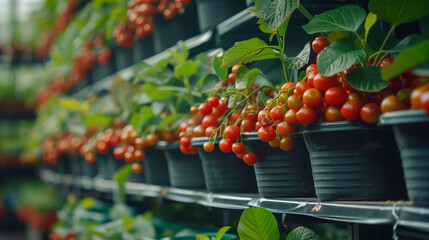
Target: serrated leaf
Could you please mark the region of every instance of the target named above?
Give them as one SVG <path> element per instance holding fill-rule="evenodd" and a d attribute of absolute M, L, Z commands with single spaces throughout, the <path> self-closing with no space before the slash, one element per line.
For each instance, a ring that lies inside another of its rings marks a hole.
<path fill-rule="evenodd" d="M 310 229 L 300 226 L 299 227 L 291 231 L 288 235 L 286 239 L 287 240 L 319 240 L 320 238 L 315 232 Z"/>
<path fill-rule="evenodd" d="M 369 10 L 378 16 L 379 19 L 387 22 L 395 26 L 405 23 L 413 22 L 429 14 L 429 1 L 425 0 L 371 0 L 368 5 Z"/>
<path fill-rule="evenodd" d="M 429 61 L 429 39 L 418 44 L 406 49 L 399 54 L 392 63 L 392 64 L 385 68 L 381 70 L 382 75 L 383 79 L 387 80 L 392 78 L 404 72 L 421 64 Z"/>
<path fill-rule="evenodd" d="M 368 33 L 372 26 L 376 23 L 377 19 L 377 15 L 373 14 L 375 13 L 369 12 L 365 20 L 365 25 L 364 23 L 366 33 Z"/>
<path fill-rule="evenodd" d="M 215 240 L 221 240 L 224 235 L 231 227 L 229 226 L 224 226 L 226 227 L 222 227 L 217 233 Z"/>
<path fill-rule="evenodd" d="M 207 74 L 209 75 L 205 76 L 202 84 L 201 91 L 203 93 L 207 93 L 213 91 L 219 85 L 220 81 L 220 80 L 217 75 L 213 74 Z"/>
<path fill-rule="evenodd" d="M 299 69 L 303 67 L 308 64 L 310 53 L 310 42 L 308 42 L 304 47 L 302 51 L 295 57 L 286 57 L 282 58 L 282 61 L 287 68 L 292 69 Z"/>
<path fill-rule="evenodd" d="M 256 207 L 258 208 L 251 207 L 244 210 L 241 216 L 237 230 L 239 235 L 240 239 L 245 240 L 268 240 L 279 239 L 280 236 L 278 228 L 276 219 L 272 213 L 268 209 Z"/>
<path fill-rule="evenodd" d="M 299 0 L 290 0 L 286 1 L 282 0 L 260 0 L 255 2 L 256 10 L 255 12 L 257 16 L 263 20 L 269 29 L 273 30 L 277 30 L 281 26 L 288 16 L 292 14 L 294 10 L 298 8 L 299 4 Z"/>
<path fill-rule="evenodd" d="M 302 27 L 306 32 L 310 34 L 322 32 L 339 31 L 349 31 L 356 32 L 365 19 L 366 15 L 365 11 L 362 7 L 355 5 L 347 5 L 342 7 L 335 9 L 327 11 L 317 16 L 307 24 Z"/>
<path fill-rule="evenodd" d="M 370 92 L 378 92 L 387 87 L 389 82 L 383 80 L 381 73 L 381 68 L 374 66 L 362 66 L 352 69 L 347 75 L 347 82 L 354 88 L 361 91 Z"/>
<path fill-rule="evenodd" d="M 276 57 L 276 53 L 273 48 L 273 46 L 269 46 L 262 40 L 258 38 L 254 38 L 247 40 L 236 43 L 235 45 L 226 51 L 223 58 L 221 68 L 229 68 L 237 64 L 247 63 L 259 60 L 267 59 L 271 59 Z"/>
<path fill-rule="evenodd" d="M 354 64 L 362 62 L 366 58 L 366 54 L 364 49 L 356 47 L 351 39 L 348 38 L 339 40 L 328 46 L 322 51 L 319 54 L 319 59 L 317 63 L 317 67 L 320 74 L 327 77 L 332 76 L 351 67 Z"/>
<path fill-rule="evenodd" d="M 221 68 L 222 62 L 222 60 L 223 56 L 221 57 L 215 57 L 213 63 L 213 67 L 215 71 L 218 76 L 222 81 L 226 81 L 228 74 L 228 70 L 223 68 Z"/>

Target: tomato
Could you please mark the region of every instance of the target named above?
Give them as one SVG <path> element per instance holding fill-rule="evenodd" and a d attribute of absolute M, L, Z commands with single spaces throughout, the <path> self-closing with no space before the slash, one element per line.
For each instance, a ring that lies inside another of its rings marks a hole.
<path fill-rule="evenodd" d="M 305 106 L 303 107 L 297 111 L 296 116 L 297 121 L 301 124 L 305 126 L 309 125 L 316 122 L 317 120 L 317 115 L 315 111 L 311 108 Z"/>
<path fill-rule="evenodd" d="M 123 147 L 116 147 L 113 152 L 114 157 L 117 159 L 122 159 L 124 155 L 125 151 L 125 148 Z"/>
<path fill-rule="evenodd" d="M 292 136 L 295 132 L 295 126 L 292 124 L 287 123 L 286 121 L 281 121 L 283 122 L 278 123 L 276 130 L 277 130 L 278 134 L 284 137 Z"/>
<path fill-rule="evenodd" d="M 246 149 L 245 150 L 245 145 L 243 143 L 235 142 L 237 143 L 233 143 L 232 148 L 232 152 L 236 154 L 244 154 Z"/>
<path fill-rule="evenodd" d="M 235 112 L 230 116 L 230 120 L 229 118 L 228 122 L 230 125 L 234 125 L 239 118 L 240 117 L 240 113 L 236 112 Z"/>
<path fill-rule="evenodd" d="M 218 121 L 217 123 L 217 118 L 213 114 L 209 114 L 211 115 L 204 116 L 202 120 L 201 127 L 202 125 L 202 128 L 206 129 L 211 126 L 216 127 L 216 129 L 219 125 Z"/>
<path fill-rule="evenodd" d="M 221 151 L 226 153 L 231 152 L 233 143 L 234 142 L 230 140 L 225 138 L 226 139 L 221 139 L 219 143 L 219 147 Z"/>
<path fill-rule="evenodd" d="M 230 73 L 227 77 L 227 82 L 230 84 L 235 84 L 236 76 L 236 74 L 232 73 Z"/>
<path fill-rule="evenodd" d="M 124 154 L 124 160 L 128 163 L 130 163 L 134 161 L 134 153 L 131 151 L 126 151 Z"/>
<path fill-rule="evenodd" d="M 109 148 L 107 144 L 105 143 L 107 142 L 101 141 L 97 141 L 96 145 L 95 147 L 98 152 L 102 154 L 106 154 Z"/>
<path fill-rule="evenodd" d="M 287 82 L 283 84 L 280 90 L 283 91 L 288 91 L 297 85 L 295 84 L 297 83 L 291 82 Z"/>
<path fill-rule="evenodd" d="M 304 92 L 303 96 L 303 100 L 304 104 L 308 107 L 313 108 L 317 107 L 322 104 L 322 95 L 319 90 L 318 90 L 314 88 L 310 88 Z"/>
<path fill-rule="evenodd" d="M 210 138 L 212 134 L 217 128 L 218 127 L 210 126 L 206 128 L 205 131 L 205 136 L 209 138 Z"/>
<path fill-rule="evenodd" d="M 306 81 L 311 88 L 314 88 L 314 79 L 317 73 L 315 72 L 310 72 L 308 75 L 307 79 Z"/>
<path fill-rule="evenodd" d="M 191 146 L 185 147 L 182 145 L 180 145 L 180 150 L 183 154 L 187 154 L 191 152 L 192 148 L 191 150 Z"/>
<path fill-rule="evenodd" d="M 216 107 L 219 111 L 219 112 L 224 113 L 228 108 L 228 101 L 222 101 L 222 100 L 218 103 L 220 104 Z"/>
<path fill-rule="evenodd" d="M 398 77 L 396 77 L 391 79 L 390 78 L 388 85 L 385 89 L 385 90 L 389 90 L 395 93 L 401 89 L 402 89 L 402 78 Z"/>
<path fill-rule="evenodd" d="M 366 102 L 365 98 L 361 92 L 350 92 L 347 96 L 347 100 L 354 100 L 360 102 L 362 105 L 366 103 Z"/>
<path fill-rule="evenodd" d="M 208 99 L 208 104 L 212 107 L 217 107 L 219 104 L 219 98 L 215 96 L 211 97 Z"/>
<path fill-rule="evenodd" d="M 331 122 L 340 121 L 344 120 L 343 116 L 341 114 L 340 108 L 335 106 L 328 106 L 326 110 L 324 115 L 327 122 Z"/>
<path fill-rule="evenodd" d="M 265 105 L 267 108 L 271 108 L 272 106 L 276 104 L 276 101 L 273 99 L 271 98 L 267 100 Z"/>
<path fill-rule="evenodd" d="M 233 66 L 231 70 L 232 73 L 235 74 L 237 73 L 239 69 L 242 65 L 241 64 L 237 64 Z"/>
<path fill-rule="evenodd" d="M 316 112 L 319 116 L 324 116 L 325 113 L 328 106 L 328 104 L 323 100 L 322 99 L 322 103 L 318 106 L 315 108 Z"/>
<path fill-rule="evenodd" d="M 312 43 L 312 48 L 314 52 L 319 53 L 326 47 L 329 46 L 329 42 L 325 37 L 321 36 L 319 36 L 314 39 Z"/>
<path fill-rule="evenodd" d="M 293 95 L 291 95 L 287 100 L 288 107 L 295 110 L 299 110 L 302 106 L 302 102 L 297 96 Z"/>
<path fill-rule="evenodd" d="M 201 126 L 203 125 L 198 125 L 194 127 L 193 132 L 193 137 L 204 137 L 205 135 L 205 129 Z"/>
<path fill-rule="evenodd" d="M 138 173 L 142 172 L 143 168 L 142 164 L 138 163 L 133 163 L 131 167 L 132 167 L 132 172 L 134 173 Z"/>
<path fill-rule="evenodd" d="M 309 77 L 310 73 L 316 74 L 318 73 L 318 69 L 316 64 L 310 64 L 306 69 L 306 73 Z"/>
<path fill-rule="evenodd" d="M 273 140 L 276 136 L 276 130 L 273 128 L 267 125 L 266 126 L 262 126 L 258 131 L 258 137 L 263 141 L 268 142 Z"/>
<path fill-rule="evenodd" d="M 247 165 L 252 165 L 256 164 L 256 163 L 258 159 L 257 155 L 256 154 L 252 152 L 249 152 L 245 154 L 244 153 L 243 160 Z"/>
<path fill-rule="evenodd" d="M 258 122 L 256 122 L 255 125 L 255 130 L 258 131 L 259 131 L 259 129 L 263 126 Z"/>
<path fill-rule="evenodd" d="M 337 75 L 334 75 L 330 77 L 326 77 L 318 73 L 315 77 L 313 83 L 315 88 L 322 92 L 323 93 L 327 91 L 330 87 L 334 87 L 337 86 L 338 82 L 338 78 Z"/>
<path fill-rule="evenodd" d="M 95 154 L 92 152 L 88 152 L 84 155 L 84 159 L 86 162 L 91 164 L 95 162 L 96 158 Z"/>
<path fill-rule="evenodd" d="M 213 151 L 215 147 L 213 142 L 207 141 L 209 142 L 205 142 L 203 146 L 204 151 L 208 152 L 212 152 Z"/>
<path fill-rule="evenodd" d="M 381 112 L 384 113 L 394 111 L 405 110 L 406 108 L 405 104 L 404 104 L 401 102 L 399 100 L 396 96 L 397 95 L 392 95 L 388 96 L 382 101 L 380 106 L 381 108 Z"/>
<path fill-rule="evenodd" d="M 145 157 L 146 155 L 144 151 L 140 149 L 138 149 L 134 151 L 134 159 L 137 161 L 142 161 Z"/>
<path fill-rule="evenodd" d="M 262 121 L 263 119 L 268 117 L 268 109 L 266 108 L 261 110 L 260 110 L 258 114 L 258 122 L 262 124 Z"/>
<path fill-rule="evenodd" d="M 211 113 L 213 109 L 212 110 L 212 106 L 208 105 L 210 104 L 203 103 L 201 105 L 200 103 L 199 109 L 198 107 L 200 113 L 203 115 L 205 115 L 205 116 L 210 114 Z"/>
<path fill-rule="evenodd" d="M 276 106 L 270 110 L 270 115 L 271 119 L 275 121 L 279 121 L 283 119 L 284 109 L 284 107 L 282 107 L 278 105 Z"/>
<path fill-rule="evenodd" d="M 362 105 L 359 101 L 353 100 L 347 100 L 341 108 L 341 115 L 346 119 L 350 121 L 353 121 L 359 119 L 360 115 L 360 111 L 362 107 Z"/>
<path fill-rule="evenodd" d="M 421 96 L 420 103 L 422 108 L 425 110 L 426 114 L 428 114 L 429 116 L 429 91 L 424 92 Z"/>
<path fill-rule="evenodd" d="M 296 111 L 294 109 L 290 109 L 286 112 L 285 116 L 285 120 L 288 124 L 293 125 L 295 124 L 297 120 L 296 119 Z"/>
<path fill-rule="evenodd" d="M 330 87 L 325 93 L 325 97 L 324 95 L 325 100 L 328 105 L 338 106 L 342 106 L 346 101 L 347 99 L 347 94 L 345 90 L 343 88 L 339 87 Z"/>
<path fill-rule="evenodd" d="M 197 114 L 198 112 L 199 111 L 197 106 L 193 106 L 190 108 L 190 112 L 193 114 Z"/>
<path fill-rule="evenodd" d="M 306 90 L 310 88 L 310 86 L 307 82 L 303 81 L 301 81 L 296 84 L 295 90 L 299 96 L 303 95 Z"/>
<path fill-rule="evenodd" d="M 189 147 L 191 143 L 191 140 L 192 138 L 188 136 L 183 136 L 185 137 L 180 138 L 180 145 L 184 146 L 185 147 Z"/>
<path fill-rule="evenodd" d="M 411 107 L 414 109 L 419 109 L 422 107 L 421 104 L 421 95 L 428 90 L 429 90 L 429 83 L 426 84 L 421 86 L 414 89 L 411 94 L 410 101 L 411 103 Z"/>
<path fill-rule="evenodd" d="M 240 126 L 242 131 L 245 132 L 251 132 L 255 129 L 255 125 L 256 121 L 253 121 L 248 119 L 244 119 L 243 121 L 242 119 Z"/>
<path fill-rule="evenodd" d="M 366 123 L 370 124 L 374 124 L 378 122 L 380 114 L 381 114 L 381 110 L 379 105 L 375 103 L 366 103 L 361 109 L 360 114 L 360 118 Z"/>
<path fill-rule="evenodd" d="M 239 139 L 240 135 L 240 127 L 232 125 L 226 127 L 224 133 L 226 138 L 233 142 Z"/>
<path fill-rule="evenodd" d="M 275 138 L 271 141 L 268 142 L 270 146 L 274 148 L 279 147 L 280 138 L 278 137 Z"/>
<path fill-rule="evenodd" d="M 388 67 L 394 60 L 392 57 L 388 57 L 386 58 L 385 58 L 380 62 L 379 67 L 383 69 L 384 68 Z"/>
<path fill-rule="evenodd" d="M 279 146 L 282 151 L 289 151 L 293 149 L 294 143 L 293 139 L 289 137 L 284 137 L 286 138 L 281 139 L 279 143 Z"/>
<path fill-rule="evenodd" d="M 147 145 L 149 146 L 153 146 L 158 142 L 158 138 L 157 134 L 153 133 L 146 136 Z"/>
<path fill-rule="evenodd" d="M 400 101 L 406 105 L 408 109 L 411 105 L 410 101 L 411 89 L 407 88 L 408 89 L 402 89 L 397 92 L 396 95 Z"/>

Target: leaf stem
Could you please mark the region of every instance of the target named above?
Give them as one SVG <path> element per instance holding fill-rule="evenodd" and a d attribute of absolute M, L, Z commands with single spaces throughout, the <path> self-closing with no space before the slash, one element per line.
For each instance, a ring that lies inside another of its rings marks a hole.
<path fill-rule="evenodd" d="M 306 18 L 307 16 L 307 18 L 310 22 L 314 17 L 304 8 L 302 4 L 299 4 L 298 9 Z"/>
<path fill-rule="evenodd" d="M 375 59 L 376 61 L 379 55 L 383 49 L 385 45 L 387 42 L 387 41 L 395 28 L 395 24 L 394 26 L 393 24 L 389 31 L 380 48 L 376 55 Z M 379 63 L 377 62 L 376 66 L 378 66 Z"/>

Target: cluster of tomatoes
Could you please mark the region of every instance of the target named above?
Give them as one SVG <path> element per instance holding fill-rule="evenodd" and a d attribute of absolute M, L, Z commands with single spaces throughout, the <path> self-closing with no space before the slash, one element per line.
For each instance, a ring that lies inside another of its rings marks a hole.
<path fill-rule="evenodd" d="M 91 135 L 88 131 L 88 133 L 81 137 L 75 136 L 70 133 L 65 133 L 60 136 L 52 136 L 45 139 L 42 146 L 42 153 L 43 151 L 42 157 L 43 161 L 50 164 L 56 164 L 58 160 L 60 155 L 66 154 L 75 153 L 79 152 L 81 148 L 85 145 Z"/>
<path fill-rule="evenodd" d="M 128 9 L 127 13 L 128 23 L 122 23 L 116 26 L 113 36 L 119 46 L 122 46 L 127 48 L 131 48 L 133 43 L 133 34 L 134 32 L 137 38 L 142 38 L 153 33 L 154 29 L 153 19 L 158 12 L 163 15 L 165 19 L 171 19 L 176 13 L 184 11 L 184 6 L 190 3 L 190 0 L 132 0 L 128 2 Z"/>

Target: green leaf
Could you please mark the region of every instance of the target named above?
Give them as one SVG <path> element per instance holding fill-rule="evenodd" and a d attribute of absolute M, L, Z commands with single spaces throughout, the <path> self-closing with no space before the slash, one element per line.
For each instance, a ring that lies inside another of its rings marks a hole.
<path fill-rule="evenodd" d="M 302 80 L 307 76 L 306 71 L 302 71 L 299 73 L 298 82 Z"/>
<path fill-rule="evenodd" d="M 221 68 L 229 68 L 237 64 L 247 63 L 259 60 L 267 59 L 271 59 L 276 57 L 276 53 L 273 48 L 277 48 L 272 46 L 268 46 L 264 41 L 258 38 L 254 38 L 247 40 L 236 43 L 235 45 L 226 51 L 223 58 Z"/>
<path fill-rule="evenodd" d="M 255 14 L 265 22 L 268 28 L 275 31 L 281 26 L 288 16 L 292 14 L 294 10 L 298 8 L 299 4 L 299 0 L 290 0 L 286 1 L 282 0 L 260 0 L 256 1 L 255 0 L 256 10 Z"/>
<path fill-rule="evenodd" d="M 196 236 L 196 240 L 210 240 L 210 238 L 204 235 L 198 234 Z"/>
<path fill-rule="evenodd" d="M 250 71 L 247 69 L 243 67 L 241 67 L 238 71 L 237 73 L 235 87 L 237 89 L 246 89 L 250 91 L 254 88 L 253 87 L 254 82 L 259 74 L 261 74 L 261 71 L 258 69 L 251 69 Z"/>
<path fill-rule="evenodd" d="M 348 5 L 335 9 L 327 11 L 317 16 L 307 24 L 302 27 L 306 32 L 310 34 L 322 32 L 339 31 L 348 31 L 357 32 L 358 28 L 362 24 L 366 17 L 365 11 L 362 7 L 355 5 Z"/>
<path fill-rule="evenodd" d="M 158 86 L 154 84 L 149 82 L 145 82 L 144 87 L 144 92 L 150 99 L 155 100 L 164 100 L 168 98 L 168 96 L 176 94 L 172 91 L 164 91 L 158 90 Z"/>
<path fill-rule="evenodd" d="M 365 20 L 365 25 L 364 23 L 366 33 L 368 33 L 372 26 L 376 23 L 377 19 L 377 15 L 376 15 L 371 12 L 369 12 Z"/>
<path fill-rule="evenodd" d="M 379 19 L 387 22 L 395 26 L 405 23 L 413 22 L 429 14 L 429 1 L 425 0 L 370 0 L 368 7 L 370 11 L 377 15 Z"/>
<path fill-rule="evenodd" d="M 373 50 L 374 50 L 378 51 L 383 43 L 386 37 L 387 37 L 387 33 L 382 30 L 378 24 L 373 26 L 370 30 L 368 34 L 367 41 L 367 45 Z M 394 47 L 399 41 L 399 39 L 392 35 L 390 35 L 383 49 L 390 49 Z"/>
<path fill-rule="evenodd" d="M 382 75 L 383 79 L 387 80 L 392 78 L 404 72 L 409 69 L 413 68 L 421 64 L 429 61 L 429 39 L 416 45 L 406 49 L 398 55 L 392 63 L 392 64 L 385 68 L 381 70 Z"/>
<path fill-rule="evenodd" d="M 134 80 L 134 82 L 138 82 L 142 80 L 145 80 L 146 77 L 149 77 L 149 79 L 153 78 L 155 76 L 160 75 L 160 79 L 161 78 L 163 74 L 159 74 L 160 71 L 166 71 L 170 60 L 171 59 L 167 58 L 161 60 L 156 64 L 152 66 L 147 64 L 144 62 L 142 62 L 138 64 L 134 67 L 134 71 L 136 72 L 136 76 Z"/>
<path fill-rule="evenodd" d="M 215 90 L 215 88 L 219 85 L 220 81 L 217 75 L 213 74 L 207 74 L 209 75 L 205 76 L 202 84 L 201 91 L 203 93 L 211 92 L 211 91 Z"/>
<path fill-rule="evenodd" d="M 110 118 L 112 117 L 104 116 L 106 115 L 95 113 L 97 114 L 87 115 L 85 118 L 84 122 L 86 127 L 96 126 L 100 126 L 103 129 L 110 125 L 112 119 Z"/>
<path fill-rule="evenodd" d="M 258 25 L 259 23 L 259 29 L 264 33 L 270 34 L 273 33 L 273 29 L 272 31 L 263 20 L 264 19 L 259 18 L 257 22 Z"/>
<path fill-rule="evenodd" d="M 74 111 L 79 111 L 80 109 L 80 104 L 78 100 L 73 98 L 61 98 L 59 101 L 59 106 L 66 109 Z"/>
<path fill-rule="evenodd" d="M 129 229 L 126 228 L 127 231 L 122 232 L 122 239 L 125 240 L 134 240 L 141 239 L 146 237 L 150 238 L 154 238 L 156 236 L 156 232 L 154 227 L 152 223 L 149 221 L 140 216 L 141 217 L 136 217 L 135 220 L 132 225 L 127 228 Z"/>
<path fill-rule="evenodd" d="M 319 240 L 320 238 L 315 232 L 310 229 L 300 226 L 299 227 L 291 231 L 288 235 L 286 239 L 287 240 Z"/>
<path fill-rule="evenodd" d="M 383 80 L 381 74 L 381 68 L 374 66 L 362 66 L 352 69 L 347 75 L 347 82 L 354 88 L 361 91 L 370 92 L 378 92 L 387 87 L 389 82 Z"/>
<path fill-rule="evenodd" d="M 187 60 L 187 61 L 175 67 L 174 72 L 176 77 L 182 77 L 188 79 L 194 74 L 195 74 L 199 66 L 199 63 L 191 60 Z"/>
<path fill-rule="evenodd" d="M 329 42 L 332 43 L 337 41 L 338 40 L 345 38 L 350 37 L 350 32 L 344 31 L 332 31 L 334 32 L 330 32 L 327 37 L 326 37 Z"/>
<path fill-rule="evenodd" d="M 215 57 L 213 63 L 213 67 L 216 73 L 222 81 L 226 81 L 228 74 L 228 70 L 223 68 L 221 68 L 222 62 L 222 57 Z"/>
<path fill-rule="evenodd" d="M 299 69 L 303 67 L 308 64 L 310 53 L 310 42 L 308 42 L 304 47 L 302 51 L 295 57 L 285 57 L 281 59 L 287 68 L 292 69 Z"/>
<path fill-rule="evenodd" d="M 279 239 L 280 236 L 278 228 L 276 219 L 272 213 L 268 210 L 264 208 L 255 208 L 251 207 L 244 210 L 241 216 L 238 227 L 237 231 L 241 240 L 270 240 Z"/>
<path fill-rule="evenodd" d="M 319 59 L 317 63 L 318 70 L 321 75 L 326 76 L 331 76 L 336 74 L 349 68 L 354 64 L 359 63 L 365 60 L 366 54 L 364 50 L 355 46 L 353 42 L 349 37 L 345 39 L 341 39 L 326 47 L 323 51 L 319 53 Z"/>
<path fill-rule="evenodd" d="M 399 53 L 403 51 L 407 48 L 415 45 L 427 39 L 428 39 L 428 37 L 424 35 L 417 34 L 414 34 L 410 35 L 401 40 L 396 46 L 389 50 L 385 50 L 381 52 L 392 53 Z"/>
<path fill-rule="evenodd" d="M 224 226 L 226 227 L 222 227 L 217 233 L 215 240 L 221 240 L 224 235 L 231 227 L 229 226 Z"/>
<path fill-rule="evenodd" d="M 119 197 L 121 202 L 124 202 L 125 200 L 125 183 L 131 173 L 131 164 L 126 164 L 121 168 L 114 174 L 113 179 L 116 183 L 117 182 L 119 189 Z"/>
<path fill-rule="evenodd" d="M 171 124 L 171 130 L 175 130 L 178 129 L 181 123 L 188 120 L 189 118 L 185 116 L 184 116 L 180 118 L 175 121 Z"/>

